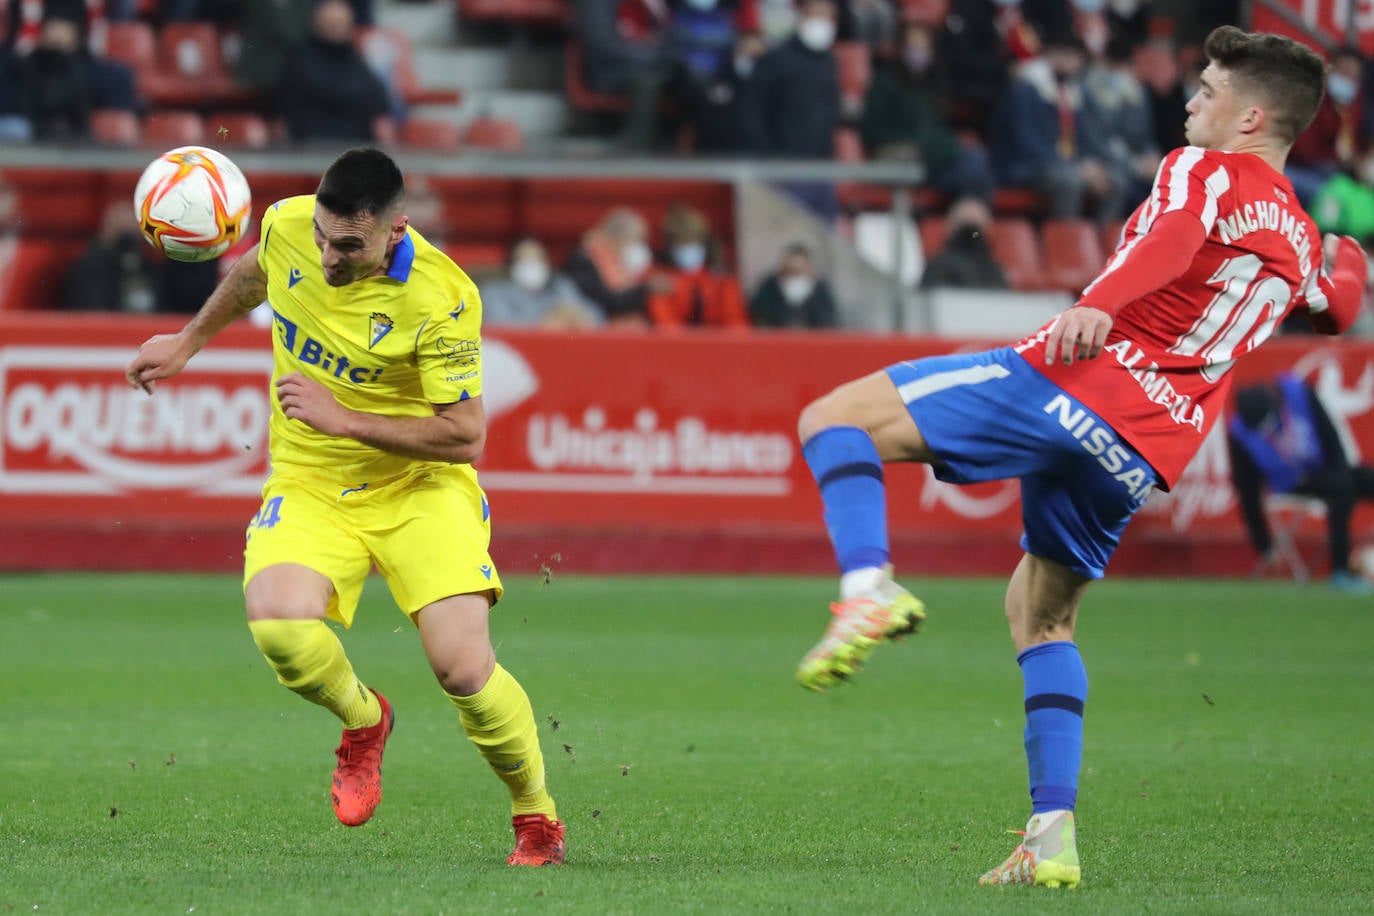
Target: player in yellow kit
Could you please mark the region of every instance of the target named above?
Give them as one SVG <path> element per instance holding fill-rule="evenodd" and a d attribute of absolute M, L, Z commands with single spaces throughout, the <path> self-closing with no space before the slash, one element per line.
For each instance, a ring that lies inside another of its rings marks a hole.
<path fill-rule="evenodd" d="M 325 173 L 315 195 L 285 199 L 267 209 L 257 249 L 237 262 L 197 315 L 177 334 L 156 336 L 145 342 L 127 369 L 128 382 L 151 393 L 155 382 L 174 375 L 218 332 L 266 299 L 274 313 L 273 411 L 270 423 L 271 467 L 260 509 L 248 526 L 244 582 L 247 616 L 253 638 L 284 686 L 334 713 L 344 724 L 331 793 L 338 820 L 353 827 L 368 821 L 381 798 L 381 760 L 395 718 L 385 696 L 360 681 L 325 617 L 350 625 L 364 580 L 375 562 L 399 605 L 415 622 L 427 658 L 471 741 L 511 791 L 516 847 L 507 861 L 513 865 L 562 864 L 565 833 L 549 794 L 531 706 L 519 683 L 494 660 L 487 615 L 503 589 L 489 554 L 489 511 L 472 466 L 486 439 L 481 390 L 480 300 L 473 281 L 406 223 L 403 175 L 379 149 L 355 149 L 342 154 Z"/>

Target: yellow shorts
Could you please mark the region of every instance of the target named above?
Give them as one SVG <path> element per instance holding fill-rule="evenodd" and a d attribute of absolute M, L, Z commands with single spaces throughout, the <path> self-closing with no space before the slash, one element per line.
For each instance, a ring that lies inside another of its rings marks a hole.
<path fill-rule="evenodd" d="M 381 482 L 361 482 L 348 487 L 274 473 L 264 485 L 262 506 L 247 528 L 244 586 L 265 567 L 285 563 L 305 565 L 330 579 L 334 587 L 327 615 L 350 627 L 366 577 L 375 563 L 400 608 L 412 617 L 430 603 L 449 596 L 490 591 L 495 602 L 504 591 L 489 554 L 490 526 L 488 505 L 483 492 L 455 469 L 430 467 Z"/>

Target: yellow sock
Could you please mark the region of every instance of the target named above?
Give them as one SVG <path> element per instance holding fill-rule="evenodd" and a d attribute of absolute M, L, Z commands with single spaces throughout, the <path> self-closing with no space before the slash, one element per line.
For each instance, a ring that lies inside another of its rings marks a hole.
<path fill-rule="evenodd" d="M 469 739 L 512 793 L 512 815 L 539 813 L 557 820 L 556 806 L 546 789 L 544 764 L 538 741 L 536 725 L 528 697 L 517 681 L 498 664 L 484 687 L 478 693 L 465 697 L 447 695 L 459 710 L 461 722 Z"/>
<path fill-rule="evenodd" d="M 248 621 L 256 645 L 276 672 L 279 682 L 311 702 L 328 709 L 341 719 L 346 729 L 370 727 L 381 721 L 381 707 L 375 696 L 357 677 L 336 635 L 322 620 L 268 619 Z"/>

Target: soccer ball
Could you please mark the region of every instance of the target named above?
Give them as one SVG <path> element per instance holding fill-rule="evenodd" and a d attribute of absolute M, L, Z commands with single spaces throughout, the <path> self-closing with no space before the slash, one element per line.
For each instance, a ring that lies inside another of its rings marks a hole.
<path fill-rule="evenodd" d="M 220 256 L 234 244 L 247 226 L 251 212 L 251 190 L 241 171 L 229 158 L 214 150 L 195 146 L 185 146 L 163 153 L 143 170 L 134 194 L 134 207 L 140 230 L 151 245 L 175 260 L 193 262 L 209 260 Z"/>

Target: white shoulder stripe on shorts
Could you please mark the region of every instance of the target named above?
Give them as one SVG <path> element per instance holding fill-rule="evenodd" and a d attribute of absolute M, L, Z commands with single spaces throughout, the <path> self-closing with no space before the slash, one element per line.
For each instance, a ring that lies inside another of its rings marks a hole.
<path fill-rule="evenodd" d="M 1010 371 L 1002 365 L 983 365 L 937 373 L 914 380 L 898 386 L 898 392 L 905 404 L 909 404 L 925 396 L 962 385 L 978 384 L 989 380 L 1005 378 L 1010 375 Z"/>

